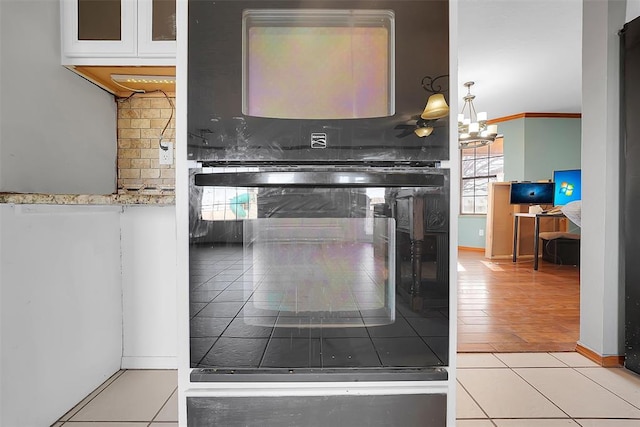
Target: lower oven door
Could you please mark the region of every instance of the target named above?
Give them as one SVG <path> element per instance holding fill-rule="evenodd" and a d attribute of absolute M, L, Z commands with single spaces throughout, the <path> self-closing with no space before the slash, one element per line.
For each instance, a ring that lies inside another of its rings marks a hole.
<path fill-rule="evenodd" d="M 191 384 L 242 382 L 446 381 L 449 362 L 449 214 L 448 171 L 443 169 L 357 169 L 331 170 L 206 168 L 191 170 L 190 205 L 190 336 Z M 376 419 L 385 421 L 386 404 L 397 409 L 409 405 L 419 411 L 400 411 L 423 422 L 424 408 L 441 408 L 432 425 L 440 425 L 446 406 L 446 395 L 435 393 L 401 401 L 380 399 L 338 400 L 351 408 L 359 408 L 372 418 L 371 423 L 352 425 L 378 425 Z M 203 398 L 188 399 L 188 412 L 198 420 L 224 413 L 219 396 L 211 401 Z M 336 407 L 338 401 L 316 398 L 284 399 L 275 406 L 304 408 Z M 253 405 L 273 406 L 272 397 L 264 401 L 252 399 Z M 229 426 L 225 417 L 214 420 Z M 348 418 L 333 420 L 339 423 L 350 422 Z"/>

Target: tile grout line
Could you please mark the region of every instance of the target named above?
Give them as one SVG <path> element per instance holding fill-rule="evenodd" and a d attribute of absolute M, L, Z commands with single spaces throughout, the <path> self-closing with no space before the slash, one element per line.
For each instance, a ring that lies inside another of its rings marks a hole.
<path fill-rule="evenodd" d="M 604 369 L 610 369 L 600 366 L 573 366 L 552 354 L 552 352 L 546 352 L 551 356 L 565 365 L 565 367 L 548 367 L 545 369 L 569 369 L 574 371 L 581 376 L 582 376 L 596 385 L 610 393 L 614 396 L 627 403 L 636 409 L 640 409 L 640 407 L 629 401 L 612 390 L 595 380 L 589 377 L 585 374 L 579 371 L 578 368 L 585 369 L 595 369 L 599 368 Z M 537 367 L 531 367 L 528 369 L 535 368 Z M 525 367 L 520 367 L 517 369 L 524 368 Z M 620 369 L 618 368 L 610 368 L 613 369 Z"/>
<path fill-rule="evenodd" d="M 589 367 L 588 366 L 582 367 L 572 367 L 573 370 L 579 374 L 608 392 L 635 408 L 640 410 L 640 406 L 633 403 L 629 401 L 625 398 L 597 381 L 595 379 L 591 378 L 582 372 L 578 370 L 578 368 L 587 369 L 601 368 L 606 370 L 611 369 L 625 369 L 623 368 L 606 368 L 601 366 L 597 366 Z"/>
<path fill-rule="evenodd" d="M 550 356 L 564 364 L 567 367 L 571 368 L 571 365 L 570 365 L 566 362 L 561 359 L 554 354 L 554 353 L 558 353 L 556 352 L 547 352 Z"/>
<path fill-rule="evenodd" d="M 553 367 L 547 367 L 533 366 L 529 367 L 523 366 L 515 367 L 506 365 L 505 367 L 511 370 L 544 397 L 566 414 L 566 412 L 552 401 L 548 397 L 518 374 L 515 370 L 524 368 L 531 369 L 568 369 L 576 371 L 580 375 L 585 377 L 598 386 L 608 391 L 615 396 L 628 403 L 632 406 L 637 408 L 637 406 L 594 379 L 589 377 L 578 369 L 592 369 L 596 368 L 609 369 L 621 369 L 619 368 L 606 368 L 598 366 L 572 366 L 563 360 L 548 352 L 547 353 L 565 366 Z M 588 417 L 574 417 L 567 414 L 568 418 L 553 418 L 556 419 L 569 419 L 579 425 L 578 420 L 587 419 L 593 419 Z M 504 369 L 497 367 L 467 367 L 461 369 Z M 464 388 L 474 401 L 486 415 L 486 413 L 465 387 L 458 381 L 461 387 Z M 618 418 L 622 420 L 636 420 L 639 418 Z M 495 418 L 496 419 L 510 419 L 516 420 L 521 418 L 513 418 Z M 476 420 L 476 417 L 472 419 L 460 418 L 456 418 L 462 420 Z M 533 419 L 550 419 L 548 418 L 540 417 L 532 418 Z M 494 420 L 493 418 L 489 418 L 490 422 Z M 501 360 L 503 359 L 498 359 L 504 363 L 507 363 Z M 479 418 L 477 420 L 483 420 Z"/>
<path fill-rule="evenodd" d="M 173 391 L 169 395 L 169 396 L 160 407 L 156 413 L 152 418 L 147 427 L 150 427 L 154 422 L 156 418 L 162 410 L 167 404 L 174 394 L 177 393 L 178 387 L 176 386 Z"/>
<path fill-rule="evenodd" d="M 197 368 L 200 368 L 201 363 L 213 348 L 222 336 L 223 334 L 229 327 L 233 321 L 238 315 L 246 303 L 245 302 L 238 313 L 236 313 L 229 324 L 221 331 L 219 336 L 215 337 L 215 339 L 210 348 L 205 352 L 196 365 Z M 198 313 L 200 312 L 215 300 L 220 294 L 228 289 L 235 281 L 233 281 L 215 296 L 212 300 L 208 302 L 206 306 L 201 309 Z M 222 273 L 218 271 L 218 273 L 209 279 L 206 283 L 213 279 L 216 275 Z M 194 318 L 198 315 L 196 314 L 193 318 Z M 204 338 L 209 338 L 208 336 Z M 188 327 L 191 328 L 191 326 Z"/>
<path fill-rule="evenodd" d="M 469 421 L 473 422 L 478 421 L 486 421 L 490 422 L 493 427 L 497 427 L 494 421 L 494 419 L 488 418 L 456 418 L 456 422 L 461 421 L 465 422 Z M 499 418 L 495 418 L 501 420 L 503 420 Z"/>
<path fill-rule="evenodd" d="M 258 360 L 257 369 L 264 368 L 263 363 L 269 347 L 271 343 L 277 328 L 276 326 L 280 317 L 281 312 L 280 309 L 282 306 L 282 301 L 280 301 L 278 307 L 278 313 L 274 316 L 275 320 L 268 337 L 267 336 L 267 341 L 263 350 L 259 362 Z M 310 335 L 308 340 L 312 340 Z M 311 335 L 311 331 L 308 332 Z M 260 282 L 258 286 L 259 287 L 261 282 Z M 246 306 L 246 301 L 245 304 Z"/>
<path fill-rule="evenodd" d="M 495 424 L 491 420 L 491 418 L 484 409 L 475 398 L 467 388 L 462 384 L 458 378 L 456 378 L 456 381 L 465 391 L 473 401 L 481 410 L 483 414 L 485 414 L 487 420 L 491 421 L 495 426 Z M 458 403 L 456 400 L 456 404 Z"/>
<path fill-rule="evenodd" d="M 60 419 L 65 417 L 68 414 L 70 414 L 67 420 L 62 421 L 63 425 L 68 422 L 90 403 L 96 398 L 118 379 L 119 377 L 123 375 L 126 370 L 120 369 L 101 384 L 98 388 L 102 387 L 104 384 L 104 388 L 97 393 L 83 405 L 75 411 L 73 410 L 79 405 L 77 404 L 59 418 L 56 422 L 60 422 Z M 89 395 L 93 393 L 92 391 Z M 74 411 L 72 414 L 71 411 Z"/>
<path fill-rule="evenodd" d="M 553 405 L 556 407 L 569 418 L 573 420 L 573 417 L 569 414 L 557 404 L 553 401 L 545 394 L 528 381 L 522 376 L 513 368 L 509 367 L 515 375 L 516 375 L 535 390 Z M 567 369 L 567 368 L 572 369 L 568 365 L 566 368 L 560 366 L 554 369 Z M 531 369 L 547 369 L 545 368 L 528 368 Z M 520 367 L 516 369 L 521 369 Z"/>

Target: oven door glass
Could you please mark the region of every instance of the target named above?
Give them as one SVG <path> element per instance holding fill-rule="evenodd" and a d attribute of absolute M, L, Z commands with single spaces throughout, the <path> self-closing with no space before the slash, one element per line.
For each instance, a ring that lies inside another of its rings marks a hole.
<path fill-rule="evenodd" d="M 448 250 L 447 224 L 435 224 L 441 229 L 430 232 L 412 230 L 411 221 L 417 203 L 424 212 L 428 204 L 414 199 L 431 200 L 430 206 L 449 206 L 442 187 L 381 187 L 362 185 L 286 185 L 282 184 L 242 185 L 242 173 L 227 182 L 215 179 L 215 170 L 208 170 L 215 185 L 191 185 L 190 228 L 190 325 L 191 367 L 220 372 L 257 372 L 284 369 L 292 372 L 365 369 L 445 367 L 448 363 Z"/>
<path fill-rule="evenodd" d="M 385 243 L 393 245 L 393 220 L 384 218 L 265 218 L 243 221 L 243 274 L 238 278 L 242 281 L 245 303 L 242 312 L 243 323 L 249 325 L 284 328 L 310 328 L 364 328 L 363 319 L 368 319 L 372 325 L 392 324 L 395 319 L 395 286 L 393 257 L 387 253 L 375 254 L 373 250 L 373 231 L 376 227 L 381 237 L 392 237 Z M 282 335 L 291 336 L 285 329 Z M 274 326 L 274 314 L 278 317 Z"/>
<path fill-rule="evenodd" d="M 243 115 L 288 119 L 349 119 L 393 116 L 394 112 L 394 51 L 393 10 L 315 9 L 250 9 L 243 12 Z"/>

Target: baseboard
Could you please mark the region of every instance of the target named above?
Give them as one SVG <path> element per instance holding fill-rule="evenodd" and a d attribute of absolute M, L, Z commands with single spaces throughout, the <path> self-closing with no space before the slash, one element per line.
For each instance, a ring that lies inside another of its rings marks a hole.
<path fill-rule="evenodd" d="M 575 351 L 601 366 L 606 367 L 618 367 L 624 365 L 624 356 L 602 356 L 578 343 Z"/>
<path fill-rule="evenodd" d="M 513 258 L 511 254 L 507 255 L 495 255 L 487 258 L 491 260 L 512 260 Z M 518 260 L 521 260 L 519 259 L 523 257 L 522 256 L 518 256 Z M 530 258 L 532 259 L 533 257 L 531 256 Z"/>
<path fill-rule="evenodd" d="M 177 357 L 166 356 L 164 357 L 133 357 L 123 356 L 121 362 L 121 369 L 177 369 L 178 364 L 177 361 Z"/>
<path fill-rule="evenodd" d="M 470 247 L 462 246 L 458 246 L 458 250 L 468 251 L 479 252 L 485 252 L 485 248 Z"/>

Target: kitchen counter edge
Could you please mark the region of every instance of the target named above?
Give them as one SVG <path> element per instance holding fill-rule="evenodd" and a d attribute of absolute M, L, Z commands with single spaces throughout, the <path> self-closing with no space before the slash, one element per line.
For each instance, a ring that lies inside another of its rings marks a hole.
<path fill-rule="evenodd" d="M 0 193 L 0 204 L 39 204 L 62 205 L 175 205 L 175 195 L 123 194 L 92 195 L 72 194 L 49 194 L 27 193 Z"/>

